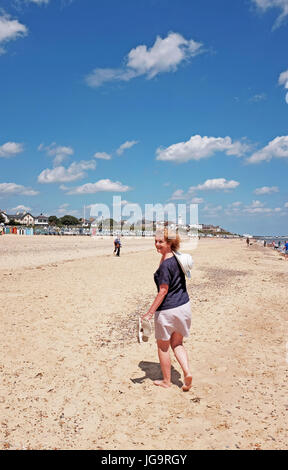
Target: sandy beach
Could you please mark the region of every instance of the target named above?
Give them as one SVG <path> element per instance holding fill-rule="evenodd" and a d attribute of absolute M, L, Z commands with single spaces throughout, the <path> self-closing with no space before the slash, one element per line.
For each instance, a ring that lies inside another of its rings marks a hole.
<path fill-rule="evenodd" d="M 169 389 L 154 387 L 153 380 L 161 377 L 154 337 L 144 344 L 137 344 L 136 333 L 137 317 L 149 307 L 156 293 L 153 274 L 159 264 L 159 256 L 154 248 L 152 239 L 124 239 L 120 259 L 113 256 L 113 240 L 87 237 L 26 237 L 7 235 L 0 237 L 1 322 L 0 369 L 0 449 L 7 449 L 252 449 L 288 449 L 287 423 L 288 407 L 287 380 L 288 376 L 287 285 L 288 262 L 270 248 L 265 249 L 254 243 L 248 248 L 243 240 L 205 239 L 200 241 L 197 249 L 191 253 L 195 262 L 192 279 L 187 283 L 192 305 L 192 325 L 190 337 L 185 341 L 193 374 L 193 388 L 187 393 L 181 392 L 182 380 L 178 363 L 173 359 L 173 386 Z"/>

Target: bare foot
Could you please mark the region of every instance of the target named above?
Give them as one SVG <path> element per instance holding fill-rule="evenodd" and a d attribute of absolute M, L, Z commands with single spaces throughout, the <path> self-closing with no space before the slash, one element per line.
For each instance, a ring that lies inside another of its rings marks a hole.
<path fill-rule="evenodd" d="M 171 384 L 169 383 L 164 382 L 166 381 L 160 380 L 156 380 L 152 383 L 154 383 L 154 385 L 163 387 L 164 388 L 169 388 Z"/>
<path fill-rule="evenodd" d="M 182 390 L 185 391 L 189 391 L 192 386 L 192 375 L 187 375 L 184 379 L 184 385 L 182 386 Z"/>

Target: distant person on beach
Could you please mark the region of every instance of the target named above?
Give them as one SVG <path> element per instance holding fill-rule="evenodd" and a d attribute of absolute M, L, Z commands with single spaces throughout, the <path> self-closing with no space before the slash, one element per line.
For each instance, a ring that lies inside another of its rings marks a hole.
<path fill-rule="evenodd" d="M 114 241 L 114 253 L 117 255 L 115 256 L 120 256 L 121 241 L 119 237 L 117 237 Z"/>
<path fill-rule="evenodd" d="M 178 234 L 173 237 L 168 237 L 168 229 L 155 234 L 155 246 L 158 253 L 161 254 L 161 258 L 159 267 L 154 274 L 154 280 L 157 287 L 158 293 L 148 312 L 141 319 L 151 320 L 154 316 L 155 328 L 155 337 L 157 341 L 158 353 L 163 379 L 154 381 L 155 385 L 167 388 L 171 386 L 171 372 L 170 345 L 183 371 L 184 379 L 183 391 L 188 391 L 192 385 L 192 376 L 190 371 L 187 353 L 183 343 L 183 338 L 188 336 L 191 323 L 191 311 L 190 302 L 186 287 L 185 276 L 173 252 L 179 250 L 180 238 Z"/>
<path fill-rule="evenodd" d="M 246 245 L 249 246 L 250 242 L 248 236 L 246 239 Z"/>
<path fill-rule="evenodd" d="M 265 239 L 264 241 L 264 246 L 265 248 L 267 243 Z"/>

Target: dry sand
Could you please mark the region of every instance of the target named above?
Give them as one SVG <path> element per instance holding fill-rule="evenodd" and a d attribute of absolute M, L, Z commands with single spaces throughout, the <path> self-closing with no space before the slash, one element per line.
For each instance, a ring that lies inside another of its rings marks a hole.
<path fill-rule="evenodd" d="M 177 362 L 173 359 L 173 386 L 169 389 L 154 387 L 153 380 L 161 376 L 154 339 L 145 344 L 138 344 L 135 335 L 137 316 L 148 308 L 156 293 L 153 276 L 159 262 L 159 255 L 155 252 L 152 240 L 124 240 L 120 259 L 112 256 L 112 240 L 71 237 L 26 237 L 7 235 L 0 237 L 1 322 L 0 371 L 0 449 L 288 449 L 287 419 L 288 409 L 287 380 L 288 375 L 287 326 L 287 282 L 288 262 L 271 249 L 255 246 L 246 247 L 244 240 L 201 240 L 197 249 L 192 253 L 195 263 L 192 280 L 188 282 L 193 311 L 191 335 L 185 342 L 193 371 L 193 387 L 187 394 L 181 391 L 182 379 Z"/>

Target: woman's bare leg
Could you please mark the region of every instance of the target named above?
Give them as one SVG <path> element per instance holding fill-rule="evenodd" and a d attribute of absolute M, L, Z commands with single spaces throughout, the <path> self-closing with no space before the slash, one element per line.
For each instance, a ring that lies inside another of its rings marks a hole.
<path fill-rule="evenodd" d="M 183 371 L 184 377 L 184 383 L 183 388 L 182 386 L 183 391 L 187 391 L 191 388 L 192 384 L 192 375 L 189 366 L 188 356 L 183 344 L 183 337 L 180 333 L 174 332 L 171 337 L 170 343 L 176 358 L 180 365 Z"/>
<path fill-rule="evenodd" d="M 157 340 L 158 352 L 159 359 L 162 373 L 163 377 L 163 380 L 158 380 L 154 381 L 154 384 L 166 388 L 170 387 L 171 383 L 171 364 L 169 348 L 170 346 L 170 341 Z"/>

